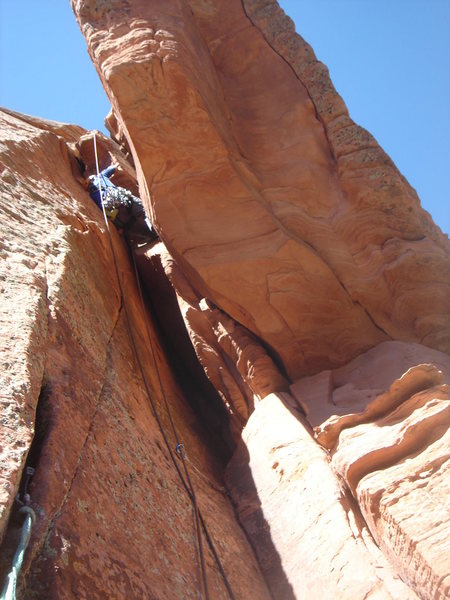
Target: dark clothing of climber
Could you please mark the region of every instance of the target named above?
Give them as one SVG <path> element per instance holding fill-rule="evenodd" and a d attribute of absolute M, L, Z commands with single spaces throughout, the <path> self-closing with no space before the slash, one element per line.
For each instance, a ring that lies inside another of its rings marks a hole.
<path fill-rule="evenodd" d="M 130 191 L 118 186 L 111 182 L 110 177 L 115 171 L 118 165 L 112 165 L 105 169 L 98 175 L 90 175 L 88 189 L 91 197 L 100 209 L 102 209 L 102 203 L 108 217 L 116 226 L 119 230 L 123 230 L 128 243 L 133 246 L 149 242 L 156 239 L 157 235 L 146 215 L 141 200 L 133 195 Z"/>

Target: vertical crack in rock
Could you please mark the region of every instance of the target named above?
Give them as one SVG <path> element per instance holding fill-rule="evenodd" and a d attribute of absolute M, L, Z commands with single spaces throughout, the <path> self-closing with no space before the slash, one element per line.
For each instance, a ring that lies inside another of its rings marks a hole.
<path fill-rule="evenodd" d="M 246 6 L 246 0 L 240 0 L 245 16 L 249 21 L 260 33 L 270 47 L 277 56 L 286 63 L 307 94 L 314 108 L 316 118 L 321 125 L 326 139 L 330 154 L 334 161 L 336 173 L 338 168 L 337 163 L 337 159 L 332 145 L 329 138 L 328 128 L 320 114 L 308 87 L 303 81 L 295 69 L 283 54 L 278 51 L 270 41 L 264 32 L 254 21 L 249 15 Z M 272 215 L 279 228 L 289 237 L 295 240 L 298 244 L 303 244 L 316 254 L 319 259 L 325 263 L 332 273 L 338 284 L 347 295 L 350 300 L 353 300 L 351 289 L 349 289 L 329 260 L 327 261 L 320 249 L 296 235 L 288 228 L 272 213 L 270 205 L 264 198 L 262 194 L 258 194 L 263 204 Z M 391 338 L 388 332 L 384 330 L 382 326 L 376 322 L 376 317 L 370 313 L 367 307 L 359 302 L 354 303 L 359 306 L 370 321 L 380 332 L 385 338 Z M 252 193 L 256 196 L 257 192 L 253 188 Z M 270 4 L 274 3 L 271 0 Z"/>
<path fill-rule="evenodd" d="M 67 491 L 65 494 L 60 506 L 54 515 L 48 527 L 48 531 L 51 531 L 54 525 L 55 520 L 60 516 L 63 509 L 70 496 L 73 484 L 78 474 L 81 463 L 83 458 L 84 450 L 90 438 L 95 422 L 100 405 L 104 397 L 104 391 L 110 369 L 111 340 L 112 340 L 122 312 L 122 306 L 120 306 L 113 324 L 110 336 L 106 344 L 106 350 L 105 354 L 106 358 L 105 365 L 105 369 L 103 375 L 103 383 L 96 400 L 95 407 L 90 420 L 89 426 L 87 431 L 79 453 L 79 458 L 67 487 Z M 45 537 L 48 538 L 48 532 Z"/>
<path fill-rule="evenodd" d="M 261 34 L 274 53 L 278 55 L 283 62 L 285 62 L 292 72 L 293 74 L 303 87 L 310 100 L 314 110 L 316 118 L 321 125 L 322 126 L 324 135 L 327 141 L 330 154 L 334 161 L 336 170 L 337 170 L 337 159 L 333 150 L 333 147 L 329 140 L 328 129 L 321 116 L 314 100 L 307 85 L 306 86 L 295 69 L 285 56 L 278 51 L 270 41 L 264 32 L 254 21 L 250 16 L 247 9 L 247 0 L 240 0 L 244 14 L 248 20 Z M 273 4 L 273 0 L 271 0 L 266 5 Z M 252 3 L 254 0 L 250 0 Z"/>
<path fill-rule="evenodd" d="M 80 128 L 0 111 L 0 121 L 7 151 L 0 154 L 8 169 L 0 169 L 0 182 L 9 194 L 14 184 L 14 202 L 6 195 L 0 252 L 9 259 L 2 262 L 2 288 L 6 282 L 1 325 L 10 326 L 2 340 L 2 375 L 9 375 L 14 394 L 10 407 L 25 422 L 19 441 L 7 447 L 24 458 L 31 442 L 35 404 L 42 386 L 35 441 L 28 460 L 38 463 L 29 494 L 37 519 L 22 570 L 26 578 L 25 597 L 62 598 L 74 589 L 81 598 L 105 594 L 113 598 L 146 597 L 150 588 L 157 598 L 180 597 L 195 599 L 198 595 L 195 547 L 191 525 L 192 509 L 160 444 L 158 431 L 132 363 L 122 310 L 112 274 L 109 249 L 97 209 L 80 183 L 81 173 L 64 144 L 72 144 L 90 169 L 92 156 L 92 137 Z M 169 367 L 160 340 L 155 335 L 156 357 L 176 425 L 186 446 L 198 501 L 236 596 L 243 599 L 254 593 L 262 600 L 269 596 L 254 556 L 236 520 L 222 483 L 223 459 L 216 456 L 214 446 L 207 447 L 199 432 L 198 422 Z M 125 247 L 113 227 L 112 235 L 136 333 L 140 358 L 146 360 L 148 349 L 144 333 L 144 320 Z M 122 185 L 133 188 L 134 176 L 112 142 L 99 135 L 99 150 L 105 166 L 116 159 L 123 164 Z M 225 588 L 215 565 L 207 558 L 211 596 L 220 597 Z M 18 486 L 17 471 L 5 473 L 10 494 Z M 156 388 L 156 375 L 151 361 L 144 362 L 150 383 Z M 11 370 L 12 356 L 18 359 Z"/>
<path fill-rule="evenodd" d="M 39 464 L 42 449 L 47 439 L 48 433 L 51 426 L 52 417 L 51 390 L 51 383 L 47 381 L 44 373 L 43 381 L 36 408 L 34 427 L 34 434 L 27 457 L 23 474 L 29 465 L 35 470 Z M 24 477 L 22 473 L 22 482 Z"/>
<path fill-rule="evenodd" d="M 228 147 L 229 159 L 238 177 L 242 179 L 251 194 L 266 210 L 268 214 L 275 224 L 278 230 L 282 231 L 288 239 L 294 240 L 299 244 L 307 248 L 321 261 L 325 264 L 332 274 L 336 282 L 351 300 L 351 293 L 334 268 L 331 262 L 325 258 L 322 252 L 309 241 L 299 236 L 287 226 L 274 212 L 270 203 L 258 189 L 252 181 L 259 181 L 256 173 L 240 148 L 236 135 L 232 137 L 236 152 L 232 148 L 229 141 L 232 134 L 228 136 L 222 135 L 222 141 Z M 318 111 L 315 103 L 308 88 L 301 79 L 299 75 L 287 59 L 279 52 L 275 48 L 261 29 L 250 17 L 245 6 L 245 0 L 240 0 L 244 14 L 253 27 L 261 33 L 261 35 L 276 55 L 286 63 L 307 94 L 314 109 L 317 120 L 321 124 L 330 154 L 335 164 L 335 168 L 337 173 L 337 162 L 328 135 L 328 130 Z M 375 321 L 366 308 L 360 306 L 369 319 L 380 332 L 388 337 L 390 337 Z M 235 152 L 242 157 L 242 161 L 235 159 Z M 192 248 L 184 249 L 183 255 L 189 252 Z M 229 122 L 231 123 L 231 116 L 226 113 Z M 195 12 L 191 9 L 192 16 L 195 17 Z M 223 90 L 220 96 L 225 97 Z M 216 84 L 221 87 L 220 80 Z M 248 242 L 252 237 L 246 237 Z M 287 321 L 285 325 L 289 328 Z M 278 313 L 281 319 L 282 314 Z"/>
<path fill-rule="evenodd" d="M 27 467 L 32 467 L 34 470 L 39 462 L 41 450 L 46 438 L 49 425 L 51 407 L 49 401 L 51 392 L 49 386 L 45 381 L 45 374 L 36 405 L 34 421 L 34 434 L 23 466 L 21 470 L 21 474 L 17 488 L 17 493 L 16 500 L 9 512 L 9 518 L 3 533 L 3 538 L 0 544 L 0 587 L 3 586 L 6 575 L 10 569 L 13 557 L 16 551 L 20 538 L 23 521 L 23 517 L 19 516 L 18 511 L 25 499 L 24 494 L 30 494 L 30 486 L 31 476 L 27 476 Z"/>
<path fill-rule="evenodd" d="M 146 254 L 142 255 L 138 251 L 136 258 L 144 301 L 158 328 L 170 364 L 185 395 L 201 426 L 199 433 L 212 451 L 225 460 L 229 458 L 234 445 L 230 431 L 229 416 L 226 411 L 222 400 L 213 384 L 207 376 L 197 355 L 178 303 L 176 293 L 163 268 L 158 254 L 152 252 L 150 261 Z"/>
<path fill-rule="evenodd" d="M 254 408 L 254 403 L 273 391 L 282 391 L 287 389 L 287 375 L 279 358 L 273 350 L 253 333 L 239 323 L 192 287 L 177 264 L 160 242 L 147 254 L 153 269 L 149 268 L 148 261 L 141 261 L 145 282 L 152 299 L 153 309 L 158 316 L 161 325 L 176 352 L 184 351 L 184 359 L 196 373 L 199 363 L 222 399 L 213 401 L 226 406 L 232 424 L 235 437 L 238 438 L 243 425 Z M 175 337 L 183 332 L 188 346 L 182 347 Z M 174 332 L 175 317 L 184 320 Z M 193 351 L 192 346 L 195 351 L 194 364 L 188 354 Z M 227 419 L 225 412 L 222 418 Z"/>
<path fill-rule="evenodd" d="M 37 531 L 34 535 L 31 547 L 24 562 L 21 585 L 21 594 L 28 594 L 27 581 L 29 576 L 28 571 L 33 562 L 47 546 L 56 522 L 62 513 L 71 495 L 73 485 L 78 475 L 85 448 L 89 441 L 99 408 L 103 398 L 105 385 L 110 367 L 110 361 L 111 343 L 122 312 L 121 305 L 114 320 L 109 338 L 106 343 L 105 354 L 105 368 L 103 374 L 103 383 L 98 393 L 94 408 L 86 434 L 80 448 L 79 456 L 69 480 L 64 479 L 64 492 L 61 496 L 59 506 L 48 507 L 52 512 L 48 521 L 41 507 L 37 507 L 38 524 Z M 52 392 L 52 380 L 45 377 L 36 413 L 35 434 L 26 463 L 36 469 L 37 474 L 32 483 L 31 492 L 32 506 L 36 506 L 33 502 L 33 495 L 40 491 L 41 486 L 51 485 L 43 470 L 39 470 L 41 453 L 44 449 L 48 452 L 45 447 L 48 441 L 53 445 L 59 441 L 53 436 L 54 429 L 58 430 L 62 424 L 56 422 L 53 416 L 58 410 L 57 397 Z M 51 439 L 47 436 L 52 433 Z M 44 471 L 47 466 L 43 465 Z"/>
<path fill-rule="evenodd" d="M 361 302 L 353 300 L 356 305 L 360 306 L 362 310 L 363 310 L 367 317 L 372 323 L 380 332 L 384 337 L 385 335 L 385 339 L 392 339 L 392 337 L 380 324 L 376 322 L 376 316 L 371 314 L 369 311 Z M 346 290 L 349 295 L 351 296 L 351 292 L 350 290 Z"/>

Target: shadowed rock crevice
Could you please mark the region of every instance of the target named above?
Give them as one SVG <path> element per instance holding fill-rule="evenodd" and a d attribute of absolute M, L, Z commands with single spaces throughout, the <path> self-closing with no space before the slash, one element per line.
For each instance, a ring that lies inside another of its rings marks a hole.
<path fill-rule="evenodd" d="M 53 422 L 52 392 L 51 383 L 47 380 L 44 374 L 44 378 L 36 409 L 36 413 L 34 427 L 34 436 L 27 457 L 23 472 L 24 474 L 28 466 L 36 470 L 40 462 L 41 454 L 50 434 Z M 28 493 L 32 493 L 32 490 L 36 483 L 34 479 L 28 487 Z M 21 497 L 24 492 L 23 488 L 24 478 L 23 475 L 21 485 L 19 488 L 19 493 Z"/>
<path fill-rule="evenodd" d="M 296 596 L 282 565 L 281 559 L 271 535 L 270 523 L 265 519 L 264 512 L 255 482 L 252 475 L 250 455 L 248 449 L 244 443 L 240 442 L 227 470 L 226 483 L 233 501 L 237 518 L 245 532 L 256 556 L 272 596 L 273 600 L 295 600 Z"/>
<path fill-rule="evenodd" d="M 160 262 L 154 258 L 150 261 L 142 250 L 135 255 L 144 300 L 150 312 L 154 318 L 163 342 L 165 354 L 181 388 L 194 413 L 198 419 L 198 433 L 216 457 L 225 463 L 230 458 L 235 446 L 231 432 L 229 418 L 222 399 L 207 377 L 195 353 L 179 308 L 175 291 L 167 277 Z"/>

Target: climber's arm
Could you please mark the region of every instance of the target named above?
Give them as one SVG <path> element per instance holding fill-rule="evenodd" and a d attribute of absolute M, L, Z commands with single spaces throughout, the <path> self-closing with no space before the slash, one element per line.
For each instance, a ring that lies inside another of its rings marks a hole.
<path fill-rule="evenodd" d="M 101 172 L 101 175 L 108 178 L 112 175 L 118 167 L 119 165 L 120 164 L 117 163 L 113 164 L 108 167 Z"/>

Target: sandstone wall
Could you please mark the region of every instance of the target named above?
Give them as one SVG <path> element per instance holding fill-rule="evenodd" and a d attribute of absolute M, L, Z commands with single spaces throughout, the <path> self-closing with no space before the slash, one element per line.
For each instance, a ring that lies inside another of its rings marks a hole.
<path fill-rule="evenodd" d="M 449 596 L 450 565 L 448 550 L 450 524 L 446 502 L 449 492 L 450 470 L 448 438 L 450 429 L 450 357 L 420 345 L 400 342 L 385 342 L 340 368 L 300 379 L 291 386 L 291 394 L 270 394 L 257 405 L 242 433 L 242 439 L 227 468 L 227 482 L 236 506 L 239 519 L 253 543 L 268 583 L 275 598 L 399 598 L 443 599 Z"/>
<path fill-rule="evenodd" d="M 300 401 L 311 408 L 308 418 L 315 427 L 315 435 L 320 444 L 329 450 L 332 468 L 350 489 L 376 542 L 399 574 L 423 598 L 446 598 L 450 592 L 450 564 L 447 550 L 450 537 L 450 522 L 443 498 L 448 498 L 450 477 L 449 446 L 450 418 L 450 357 L 419 345 L 387 341 L 339 369 L 299 381 L 293 388 Z M 322 402 L 317 402 L 317 385 L 322 377 L 330 381 L 328 394 L 319 393 Z"/>
<path fill-rule="evenodd" d="M 326 68 L 316 60 L 310 47 L 294 31 L 291 23 L 274 1 L 241 0 L 219 1 L 174 0 L 170 2 L 130 0 L 108 6 L 94 0 L 73 0 L 72 4 L 93 59 L 113 107 L 119 137 L 126 138 L 138 170 L 141 193 L 167 247 L 198 294 L 255 335 L 273 355 L 290 379 L 342 364 L 383 340 L 394 339 L 417 342 L 448 351 L 448 241 L 420 207 L 417 196 L 370 134 L 353 123 L 329 79 Z M 203 340 L 201 325 L 195 333 Z"/>
<path fill-rule="evenodd" d="M 128 335 L 124 305 L 120 295 L 102 215 L 81 184 L 80 171 L 73 154 L 80 151 L 88 167 L 92 167 L 92 141 L 81 128 L 52 123 L 0 111 L 1 243 L 1 283 L 2 287 L 0 357 L 2 421 L 0 427 L 2 476 L 0 489 L 1 581 L 14 553 L 21 524 L 14 501 L 26 460 L 37 469 L 29 491 L 37 519 L 23 569 L 24 578 L 20 598 L 199 598 L 200 585 L 192 506 L 173 466 L 149 404 Z M 200 426 L 168 366 L 168 359 L 149 316 L 142 311 L 126 246 L 113 226 L 112 237 L 131 325 L 150 390 L 173 450 L 176 442 L 166 414 L 145 331 L 150 328 L 159 370 L 177 431 L 187 450 L 188 465 L 199 504 L 236 597 L 269 597 L 252 552 L 235 518 L 221 480 L 221 463 L 203 440 Z M 207 544 L 203 539 L 210 592 L 215 599 L 229 597 Z M 100 136 L 100 155 L 107 164 L 112 157 L 124 162 L 114 144 Z"/>
<path fill-rule="evenodd" d="M 171 431 L 158 380 L 159 372 L 179 436 L 169 433 L 170 447 L 183 440 L 197 497 L 236 598 L 444 598 L 449 594 L 448 533 L 448 384 L 449 296 L 449 242 L 421 208 L 415 193 L 369 133 L 353 124 L 326 71 L 274 0 L 70 0 L 113 109 L 106 122 L 115 142 L 99 136 L 100 167 L 120 161 L 116 182 L 141 195 L 161 240 L 136 252 L 145 292 L 153 309 L 141 309 L 128 251 L 114 227 L 111 234 L 125 295 L 120 295 L 105 225 L 82 185 L 80 160 L 93 172 L 93 136 L 80 128 L 2 111 L 0 148 L 2 288 L 0 359 L 2 393 L 0 518 L 1 572 L 5 571 L 17 541 L 19 523 L 13 502 L 26 464 L 38 466 L 30 491 L 38 519 L 26 557 L 20 594 L 25 598 L 201 598 L 192 506 L 176 474 L 142 385 L 137 357 L 141 359 L 165 430 Z M 205 552 L 211 598 L 228 597 L 210 551 Z M 130 348 L 126 311 L 136 337 L 137 355 Z M 225 489 L 222 475 L 234 441 L 239 445 L 228 466 Z M 152 361 L 146 326 L 155 347 L 158 372 Z"/>

